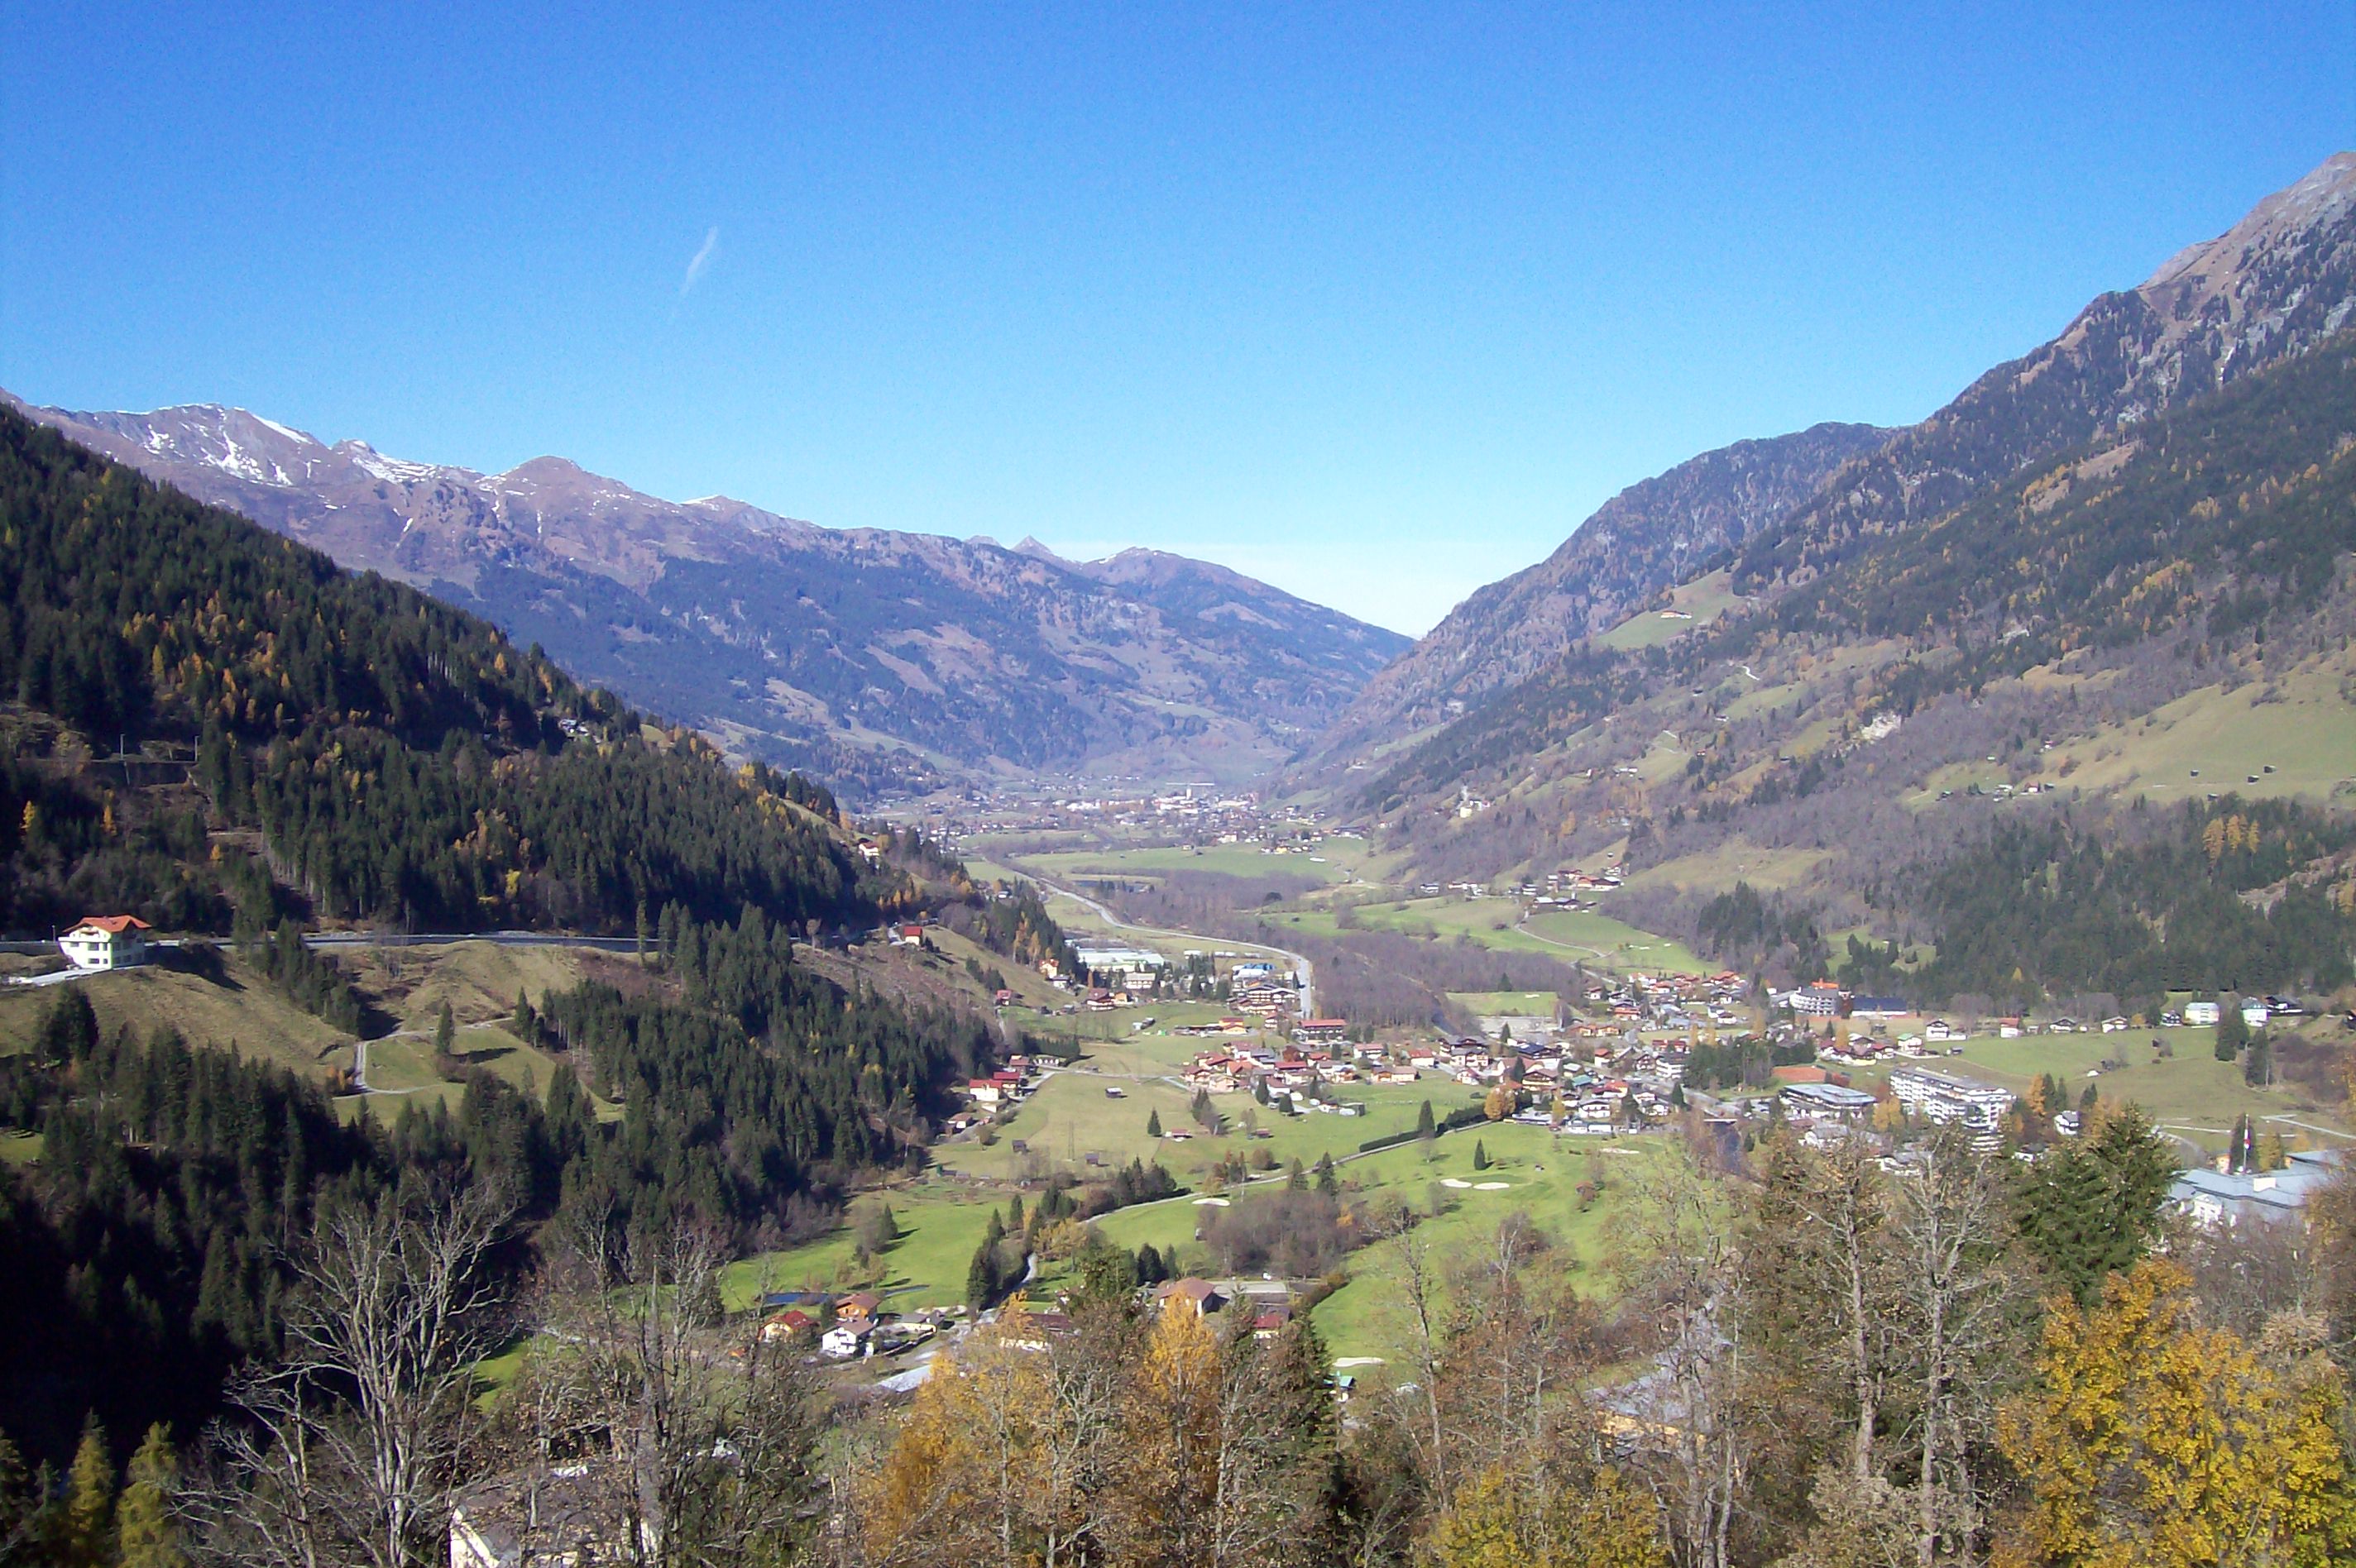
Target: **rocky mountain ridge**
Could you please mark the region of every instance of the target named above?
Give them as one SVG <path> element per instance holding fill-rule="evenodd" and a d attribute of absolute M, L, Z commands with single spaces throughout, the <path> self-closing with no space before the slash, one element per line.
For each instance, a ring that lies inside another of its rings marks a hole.
<path fill-rule="evenodd" d="M 11 399 L 30 416 L 154 477 L 326 550 L 346 567 L 376 571 L 450 599 L 544 646 L 584 677 L 756 754 L 873 791 L 923 786 L 947 776 L 1006 769 L 1251 777 L 1316 733 L 1408 640 L 1224 569 L 1162 552 L 1130 550 L 1103 562 L 1068 562 L 1044 549 L 884 530 L 824 528 L 721 496 L 671 503 L 551 456 L 495 475 L 392 458 L 357 440 L 331 443 L 246 411 L 201 404 L 133 414 L 35 408 Z"/>
<path fill-rule="evenodd" d="M 1313 750 L 1317 759 L 1357 758 L 1380 742 L 1451 721 L 1518 683 L 1541 677 L 1568 652 L 1721 560 L 1733 560 L 1729 587 L 1742 596 L 1778 592 L 1831 571 L 1860 540 L 1945 516 L 2030 463 L 2131 426 L 2305 351 L 2356 318 L 2356 153 L 2342 152 L 2258 205 L 2224 234 L 2183 249 L 2136 288 L 2095 298 L 2051 341 L 1987 372 L 1923 422 L 1895 430 L 1836 423 L 1709 452 L 1623 491 L 1585 521 L 1546 561 L 1477 592 L 1365 688 Z"/>

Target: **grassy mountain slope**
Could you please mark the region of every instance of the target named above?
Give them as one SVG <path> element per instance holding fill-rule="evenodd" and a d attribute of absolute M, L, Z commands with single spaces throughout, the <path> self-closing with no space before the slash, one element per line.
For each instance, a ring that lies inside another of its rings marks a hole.
<path fill-rule="evenodd" d="M 2344 333 L 2131 427 L 2029 464 L 1971 501 L 1916 526 L 1858 538 L 1821 573 L 1770 592 L 1668 645 L 1622 651 L 1590 643 L 1401 754 L 1365 795 L 1428 874 L 1491 876 L 1624 857 L 1630 876 L 1616 910 L 1653 928 L 1692 933 L 1708 901 L 1740 882 L 1784 890 L 1774 902 L 1827 931 L 1855 926 L 1933 943 L 1962 908 L 1938 875 L 1944 861 L 2008 867 L 2006 836 L 2062 823 L 2064 836 L 2039 852 L 2059 867 L 2066 846 L 2176 842 L 2239 808 L 2210 799 L 2235 792 L 2290 798 L 2329 823 L 2356 797 L 2356 334 Z M 2317 899 L 2336 898 L 2347 877 L 2335 861 L 2299 868 Z M 1804 967 L 1805 944 L 1779 931 L 1748 947 Z M 2272 975 L 2323 982 L 2337 970 L 2303 963 Z M 1456 798 L 1466 785 L 1492 807 L 1460 820 Z M 2164 905 L 2133 905 L 2165 931 Z"/>

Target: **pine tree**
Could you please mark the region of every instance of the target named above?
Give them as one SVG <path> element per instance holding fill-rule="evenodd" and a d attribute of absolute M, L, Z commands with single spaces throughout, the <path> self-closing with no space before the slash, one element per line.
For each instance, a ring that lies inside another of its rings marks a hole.
<path fill-rule="evenodd" d="M 447 1061 L 455 1057 L 455 1018 L 449 1002 L 445 999 L 439 1008 L 433 1040 L 433 1049 L 438 1062 Z"/>
<path fill-rule="evenodd" d="M 1158 1140 L 1163 1136 L 1163 1129 L 1157 1108 L 1150 1113 L 1146 1132 L 1148 1137 Z"/>
<path fill-rule="evenodd" d="M 1296 1157 L 1290 1161 L 1286 1183 L 1287 1190 L 1296 1192 L 1306 1191 L 1308 1187 L 1306 1174 L 1300 1159 Z"/>
<path fill-rule="evenodd" d="M 1314 1189 L 1323 1195 L 1336 1196 L 1339 1190 L 1334 1164 L 1330 1154 L 1322 1155 L 1315 1168 Z"/>
<path fill-rule="evenodd" d="M 1472 1168 L 1477 1171 L 1485 1171 L 1491 1167 L 1483 1141 L 1476 1141 L 1472 1160 Z"/>
<path fill-rule="evenodd" d="M 177 1528 L 170 1511 L 170 1497 L 177 1474 L 177 1459 L 162 1424 L 152 1425 L 129 1465 L 126 1483 L 117 1510 L 119 1568 L 183 1568 L 186 1559 L 180 1549 Z"/>
<path fill-rule="evenodd" d="M 1421 1102 L 1419 1112 L 1416 1131 L 1418 1137 L 1427 1139 L 1436 1136 L 1436 1124 L 1431 1104 L 1428 1098 Z"/>
<path fill-rule="evenodd" d="M 2221 997 L 2219 1018 L 2215 1032 L 2215 1056 L 2218 1061 L 2228 1062 L 2234 1061 L 2243 1048 L 2250 1043 L 2250 1035 L 2246 1023 L 2241 1014 L 2237 997 Z"/>

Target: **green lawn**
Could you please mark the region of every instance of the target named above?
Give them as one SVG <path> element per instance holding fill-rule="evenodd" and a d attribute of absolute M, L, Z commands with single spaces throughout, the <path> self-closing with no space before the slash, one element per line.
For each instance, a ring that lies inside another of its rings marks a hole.
<path fill-rule="evenodd" d="M 2341 694 L 2343 672 L 2332 667 L 2309 665 L 2282 677 L 2276 684 L 2278 700 L 2261 701 L 2268 683 L 2258 679 L 2228 693 L 2219 687 L 2203 688 L 2156 710 L 2148 722 L 2135 722 L 2057 744 L 2053 752 L 2041 753 L 2044 781 L 2083 791 L 2145 792 L 2157 803 L 2201 797 L 2211 791 L 2258 797 L 2301 795 L 2320 801 L 2356 778 L 2356 712 Z M 2065 779 L 2060 770 L 2071 761 L 2077 764 Z"/>
<path fill-rule="evenodd" d="M 43 1137 L 37 1133 L 16 1130 L 0 1132 L 0 1164 L 25 1167 L 39 1160 L 43 1147 Z"/>
<path fill-rule="evenodd" d="M 177 1029 L 192 1046 L 225 1049 L 233 1043 L 244 1055 L 288 1068 L 316 1083 L 350 1061 L 351 1039 L 296 1007 L 262 976 L 234 960 L 226 963 L 220 983 L 160 965 L 121 970 L 67 983 L 89 999 L 103 1032 L 127 1028 L 143 1040 L 161 1026 Z M 0 1055 L 27 1048 L 65 987 L 8 987 L 0 991 Z"/>
<path fill-rule="evenodd" d="M 1549 1235 L 1573 1267 L 1581 1294 L 1610 1296 L 1626 1262 L 1618 1250 L 1627 1233 L 1625 1221 L 1640 1196 L 1647 1166 L 1676 1155 L 1668 1139 L 1654 1137 L 1612 1141 L 1561 1138 L 1544 1128 L 1506 1125 L 1460 1131 L 1438 1142 L 1436 1160 L 1427 1161 L 1412 1144 L 1348 1167 L 1351 1178 L 1428 1208 L 1435 1183 L 1451 1179 L 1470 1183 L 1502 1180 L 1511 1184 L 1504 1190 L 1440 1187 L 1451 1209 L 1417 1228 L 1443 1272 L 1477 1250 L 1508 1214 L 1524 1211 Z M 1395 1247 L 1379 1243 L 1351 1254 L 1348 1283 L 1316 1308 L 1313 1320 L 1335 1359 L 1366 1357 L 1398 1360 L 1409 1334 L 1401 1261 Z M 1591 1209 L 1580 1212 L 1576 1187 L 1600 1169 L 1603 1193 Z M 1471 1168 L 1475 1142 L 1485 1146 L 1493 1165 L 1486 1172 Z"/>
<path fill-rule="evenodd" d="M 1802 848 L 1765 848 L 1750 843 L 1737 836 L 1709 849 L 1645 868 L 1629 880 L 1635 886 L 1648 888 L 1665 886 L 1686 891 L 1729 891 L 1740 880 L 1762 890 L 1779 890 L 1800 884 L 1830 856 L 1830 852 Z"/>
<path fill-rule="evenodd" d="M 1444 896 L 1352 905 L 1351 914 L 1359 927 L 1450 940 L 1461 937 L 1496 950 L 1541 954 L 1612 970 L 1703 974 L 1713 970 L 1683 944 L 1590 911 L 1545 910 L 1521 920 L 1519 901 L 1506 898 L 1466 899 Z M 1332 938 L 1341 931 L 1336 912 L 1322 910 L 1269 912 L 1261 916 L 1273 925 Z"/>
<path fill-rule="evenodd" d="M 1339 880 L 1345 857 L 1327 853 L 1323 845 L 1305 853 L 1269 854 L 1252 845 L 1237 844 L 1082 850 L 1023 856 L 1021 863 L 1036 869 L 1036 874 L 1067 885 L 1077 880 L 1183 870 L 1203 871 L 1249 879 L 1280 876 L 1319 881 Z"/>

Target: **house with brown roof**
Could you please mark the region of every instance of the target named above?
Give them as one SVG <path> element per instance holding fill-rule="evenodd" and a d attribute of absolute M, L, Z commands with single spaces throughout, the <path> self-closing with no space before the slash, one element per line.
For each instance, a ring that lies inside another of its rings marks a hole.
<path fill-rule="evenodd" d="M 1176 1307 L 1192 1312 L 1200 1317 L 1217 1311 L 1226 1301 L 1209 1282 L 1194 1275 L 1177 1280 L 1165 1282 L 1155 1288 L 1154 1297 L 1157 1307 L 1164 1308 Z"/>

